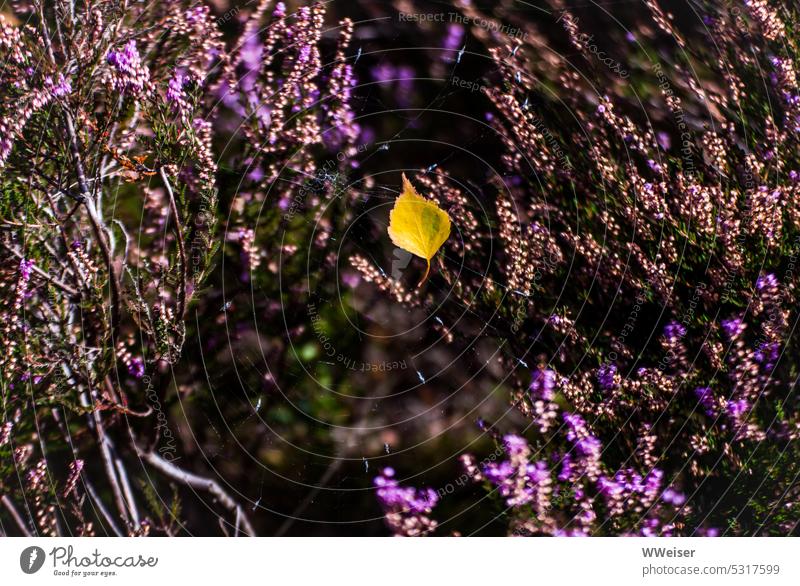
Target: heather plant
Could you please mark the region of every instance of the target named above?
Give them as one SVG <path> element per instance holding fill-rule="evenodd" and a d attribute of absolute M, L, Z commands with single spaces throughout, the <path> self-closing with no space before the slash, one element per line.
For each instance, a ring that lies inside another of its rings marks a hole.
<path fill-rule="evenodd" d="M 502 535 L 790 535 L 798 532 L 797 267 L 800 238 L 796 6 L 771 1 L 654 2 L 626 12 L 556 0 L 535 11 L 495 2 L 338 2 L 172 3 L 56 2 L 6 6 L 0 31 L 0 276 L 3 318 L 0 359 L 0 528 L 7 534 L 80 535 L 292 534 Z M 403 240 L 389 235 L 390 213 L 404 188 L 404 172 L 422 207 L 446 214 L 452 228 L 432 245 L 411 221 Z"/>
<path fill-rule="evenodd" d="M 3 129 L 2 180 L 4 327 L 1 379 L 4 417 L 3 499 L 22 532 L 95 534 L 98 521 L 106 532 L 121 534 L 147 533 L 151 527 L 136 505 L 138 488 L 126 471 L 124 460 L 139 451 L 157 459 L 162 426 L 149 425 L 159 417 L 140 389 L 141 380 L 165 375 L 184 345 L 186 308 L 206 278 L 214 248 L 217 198 L 214 181 L 217 170 L 211 149 L 209 89 L 226 58 L 216 25 L 207 7 L 176 4 L 127 7 L 114 2 L 66 3 L 17 5 L 14 24 L 4 17 L 1 124 Z M 116 507 L 105 505 L 85 465 L 90 460 L 104 471 Z M 31 526 L 12 505 L 20 496 L 37 523 Z M 127 421 L 130 437 L 118 440 L 108 429 Z M 15 468 L 21 482 L 11 483 Z M 33 505 L 23 495 L 34 492 Z"/>
<path fill-rule="evenodd" d="M 598 56 L 596 30 L 584 32 L 581 19 L 569 5 L 551 1 L 553 19 L 541 26 L 517 19 L 526 41 L 485 33 L 494 16 L 463 4 L 474 37 L 485 40 L 495 68 L 482 80 L 489 124 L 503 147 L 502 170 L 486 197 L 497 205 L 489 212 L 469 201 L 472 216 L 462 212 L 464 194 L 441 168 L 426 176 L 428 193 L 456 218 L 463 218 L 462 239 L 440 265 L 449 297 L 439 302 L 434 291 L 425 306 L 457 302 L 490 328 L 513 406 L 528 417 L 527 438 L 501 432 L 503 421 L 484 427 L 504 446 L 505 460 L 478 463 L 478 456 L 464 455 L 466 475 L 502 499 L 509 532 L 526 535 L 620 535 L 786 534 L 797 530 L 796 471 L 784 458 L 796 452 L 794 304 L 798 234 L 794 63 L 797 57 L 790 31 L 795 12 L 765 3 L 707 4 L 701 23 L 684 33 L 656 2 L 646 2 L 648 13 L 626 23 L 624 39 L 606 38 L 610 62 L 624 64 L 625 76 Z M 491 263 L 482 263 L 488 236 L 499 249 Z M 683 34 L 708 39 L 710 51 L 690 45 Z M 743 479 L 769 469 L 768 475 L 751 484 Z M 472 217 L 496 228 L 496 238 Z M 553 48 L 561 36 L 567 56 Z"/>
<path fill-rule="evenodd" d="M 157 482 L 136 480 L 127 471 L 128 461 L 147 462 L 168 479 L 207 490 L 232 514 L 229 526 L 253 532 L 240 506 L 217 484 L 179 468 L 174 427 L 167 420 L 164 392 L 186 341 L 187 308 L 197 302 L 218 249 L 218 157 L 213 151 L 219 101 L 255 125 L 240 132 L 260 155 L 257 161 L 242 148 L 235 162 L 274 180 L 275 169 L 284 166 L 294 145 L 309 146 L 334 124 L 338 136 L 329 139 L 344 149 L 353 143 L 353 124 L 346 106 L 326 103 L 318 123 L 316 111 L 288 125 L 279 115 L 297 106 L 300 93 L 306 108 L 321 98 L 311 79 L 322 70 L 315 44 L 320 38 L 322 8 L 302 8 L 293 24 L 284 23 L 285 7 L 279 2 L 264 50 L 269 55 L 278 43 L 297 43 L 281 57 L 274 76 L 268 60 L 260 60 L 267 83 L 251 68 L 257 24 L 268 3 L 263 3 L 246 25 L 238 49 L 231 51 L 222 40 L 221 19 L 200 3 L 125 5 L 109 2 L 18 5 L 14 22 L 3 20 L 2 186 L 4 317 L 2 372 L 3 414 L 3 502 L 22 532 L 93 534 L 98 529 L 83 516 L 89 507 L 106 533 L 139 534 L 155 529 L 172 534 L 181 524 L 174 507 L 150 492 Z M 234 219 L 228 233 L 238 233 L 250 268 L 256 269 L 264 251 Z M 344 104 L 352 77 L 342 63 L 329 71 L 334 96 Z M 99 462 L 117 509 L 109 507 L 85 464 Z M 274 102 L 273 91 L 280 96 L 266 119 L 258 117 L 256 103 Z M 36 517 L 35 527 L 13 503 L 27 502 L 27 515 Z M 341 46 L 346 46 L 349 27 L 344 25 Z M 127 434 L 112 433 L 112 427 L 127 428 Z M 155 511 L 140 510 L 145 500 Z M 16 471 L 22 482 L 10 482 Z M 154 528 L 153 516 L 164 521 Z"/>

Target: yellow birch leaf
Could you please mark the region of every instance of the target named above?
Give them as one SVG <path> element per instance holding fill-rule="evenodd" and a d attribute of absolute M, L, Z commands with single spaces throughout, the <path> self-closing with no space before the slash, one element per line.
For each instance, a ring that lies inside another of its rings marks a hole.
<path fill-rule="evenodd" d="M 413 254 L 426 260 L 427 266 L 426 272 L 418 286 L 422 284 L 427 279 L 430 269 L 430 261 L 450 235 L 451 222 L 447 213 L 440 208 L 434 201 L 423 199 L 403 173 L 403 191 L 397 199 L 391 212 L 388 233 L 393 243 L 397 246 Z"/>

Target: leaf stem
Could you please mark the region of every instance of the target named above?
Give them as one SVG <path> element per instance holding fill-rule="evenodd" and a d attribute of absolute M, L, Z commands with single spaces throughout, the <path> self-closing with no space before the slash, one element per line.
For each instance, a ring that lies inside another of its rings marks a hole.
<path fill-rule="evenodd" d="M 418 289 L 428 278 L 430 271 L 431 266 L 430 261 L 430 259 L 426 259 L 426 261 L 427 265 L 426 270 L 420 282 L 416 285 Z"/>

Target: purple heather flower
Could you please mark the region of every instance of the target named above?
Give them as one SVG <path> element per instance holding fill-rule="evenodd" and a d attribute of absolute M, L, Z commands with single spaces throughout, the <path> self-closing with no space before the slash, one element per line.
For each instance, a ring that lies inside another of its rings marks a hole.
<path fill-rule="evenodd" d="M 409 536 L 424 535 L 436 529 L 437 523 L 427 516 L 438 501 L 438 496 L 434 490 L 430 488 L 418 490 L 412 487 L 401 487 L 394 477 L 395 471 L 388 466 L 374 480 L 374 484 L 377 488 L 376 493 L 378 501 L 384 511 L 384 517 L 387 523 L 396 535 Z"/>
<path fill-rule="evenodd" d="M 41 381 L 43 377 L 39 375 L 35 375 L 31 377 L 30 373 L 25 373 L 20 377 L 20 381 L 23 382 L 30 380 L 32 380 L 33 384 L 37 384 Z"/>
<path fill-rule="evenodd" d="M 563 482 L 568 481 L 572 475 L 573 471 L 572 460 L 571 455 L 568 453 L 563 455 L 562 462 L 562 467 L 560 472 L 558 476 L 558 479 Z"/>
<path fill-rule="evenodd" d="M 576 470 L 581 474 L 585 474 L 591 479 L 596 478 L 599 472 L 599 462 L 602 449 L 602 444 L 599 439 L 592 435 L 589 431 L 583 418 L 577 414 L 564 413 L 563 417 L 568 429 L 566 435 L 567 439 L 573 443 L 576 457 L 574 461 Z"/>
<path fill-rule="evenodd" d="M 309 61 L 311 57 L 311 45 L 304 45 L 300 50 L 297 60 L 298 63 L 305 63 Z"/>
<path fill-rule="evenodd" d="M 645 496 L 651 499 L 654 499 L 660 489 L 664 474 L 662 470 L 655 468 L 649 472 L 644 480 L 643 491 Z"/>
<path fill-rule="evenodd" d="M 445 57 L 447 61 L 455 61 L 455 56 L 452 55 L 452 52 L 457 51 L 461 49 L 464 35 L 464 27 L 456 23 L 450 23 L 447 28 L 447 35 L 444 41 Z"/>
<path fill-rule="evenodd" d="M 686 328 L 678 322 L 673 321 L 664 326 L 664 335 L 668 341 L 672 342 L 678 339 L 683 338 L 686 334 Z"/>
<path fill-rule="evenodd" d="M 145 372 L 145 368 L 144 363 L 142 359 L 138 357 L 133 357 L 130 361 L 127 367 L 129 374 L 135 378 L 140 379 L 144 376 Z"/>
<path fill-rule="evenodd" d="M 661 165 L 652 159 L 648 159 L 647 164 L 649 168 L 653 171 L 657 173 L 661 173 L 662 169 Z"/>
<path fill-rule="evenodd" d="M 415 70 L 410 66 L 404 65 L 396 68 L 395 73 L 397 80 L 413 80 L 415 76 Z"/>
<path fill-rule="evenodd" d="M 263 168 L 259 164 L 251 167 L 247 175 L 247 179 L 251 181 L 256 183 L 260 182 L 264 179 L 265 175 Z"/>
<path fill-rule="evenodd" d="M 661 497 L 664 502 L 678 506 L 682 505 L 686 501 L 685 495 L 677 491 L 672 488 L 668 488 L 662 493 Z"/>
<path fill-rule="evenodd" d="M 737 419 L 746 412 L 749 408 L 749 404 L 746 399 L 741 399 L 737 400 L 728 401 L 726 405 L 726 411 L 732 419 Z"/>
<path fill-rule="evenodd" d="M 527 441 L 522 437 L 512 434 L 508 434 L 503 437 L 503 441 L 506 452 L 510 455 L 517 455 L 529 450 Z"/>
<path fill-rule="evenodd" d="M 778 286 L 777 280 L 774 274 L 770 273 L 760 277 L 759 277 L 756 283 L 756 288 L 759 292 L 765 289 L 772 289 Z"/>
<path fill-rule="evenodd" d="M 602 445 L 599 439 L 590 435 L 575 442 L 576 449 L 580 455 L 590 457 L 599 457 Z"/>
<path fill-rule="evenodd" d="M 549 401 L 553 399 L 556 380 L 556 375 L 554 371 L 549 369 L 538 369 L 533 372 L 530 387 L 532 397 L 536 400 L 542 400 Z"/>
<path fill-rule="evenodd" d="M 640 536 L 649 537 L 661 536 L 668 537 L 673 535 L 674 525 L 670 524 L 663 525 L 661 520 L 655 517 L 651 517 L 643 521 L 640 531 Z"/>
<path fill-rule="evenodd" d="M 382 63 L 376 66 L 371 69 L 372 78 L 379 82 L 384 83 L 394 79 L 395 73 L 394 66 L 388 63 Z"/>
<path fill-rule="evenodd" d="M 505 460 L 500 462 L 491 462 L 486 464 L 483 469 L 483 474 L 488 480 L 494 484 L 499 485 L 512 476 L 514 472 L 514 468 L 510 461 Z"/>
<path fill-rule="evenodd" d="M 745 325 L 740 318 L 734 318 L 730 319 L 721 321 L 721 325 L 724 331 L 728 338 L 733 339 L 739 336 L 745 329 Z"/>
<path fill-rule="evenodd" d="M 401 487 L 394 478 L 395 472 L 391 467 L 386 467 L 379 476 L 375 478 L 374 483 L 377 488 L 377 495 L 379 500 L 386 508 L 399 511 L 420 513 L 429 512 L 438 501 L 438 497 L 432 488 L 418 490 L 412 487 Z"/>
<path fill-rule="evenodd" d="M 222 96 L 224 103 L 238 114 L 244 117 L 248 115 L 245 106 L 249 106 L 250 113 L 255 112 L 257 120 L 265 127 L 269 127 L 270 117 L 270 107 L 260 96 L 262 88 L 258 87 L 259 76 L 263 63 L 264 46 L 257 32 L 249 31 L 239 50 L 238 55 L 240 61 L 237 73 L 238 77 L 236 88 L 226 87 Z M 283 80 L 277 78 L 276 82 L 280 88 Z M 277 14 L 277 18 L 282 18 L 283 14 Z"/>
<path fill-rule="evenodd" d="M 564 420 L 568 427 L 567 440 L 574 441 L 589 434 L 586 428 L 586 424 L 583 418 L 579 414 L 565 413 L 563 415 Z"/>
<path fill-rule="evenodd" d="M 771 368 L 778 359 L 780 354 L 780 345 L 776 342 L 765 342 L 758 347 L 754 354 L 754 359 L 768 369 Z"/>
<path fill-rule="evenodd" d="M 699 403 L 703 408 L 707 416 L 714 416 L 716 413 L 716 404 L 714 398 L 713 391 L 708 387 L 699 387 L 694 391 Z"/>
<path fill-rule="evenodd" d="M 49 75 L 44 81 L 45 85 L 54 97 L 61 97 L 69 94 L 72 90 L 71 81 L 59 72 L 55 82 Z"/>
<path fill-rule="evenodd" d="M 184 96 L 183 88 L 187 80 L 181 72 L 176 71 L 174 75 L 170 80 L 168 84 L 168 90 L 166 96 L 168 101 L 179 105 L 185 99 Z"/>
<path fill-rule="evenodd" d="M 107 55 L 107 62 L 119 70 L 123 70 L 129 67 L 140 59 L 139 53 L 134 40 L 130 40 L 125 46 L 122 51 L 109 51 Z"/>
<path fill-rule="evenodd" d="M 622 515 L 627 508 L 635 504 L 648 507 L 654 503 L 658 497 L 664 474 L 660 469 L 653 469 L 644 477 L 631 467 L 617 471 L 611 478 L 601 474 L 597 481 L 597 487 L 612 515 Z"/>
<path fill-rule="evenodd" d="M 401 107 L 407 107 L 411 102 L 411 97 L 413 93 L 413 80 L 415 76 L 414 69 L 408 66 L 394 66 L 388 63 L 383 63 L 371 69 L 372 77 L 377 81 L 384 83 L 391 83 L 395 92 L 398 103 Z"/>
<path fill-rule="evenodd" d="M 107 53 L 106 60 L 112 66 L 114 70 L 110 80 L 112 87 L 116 90 L 126 93 L 137 94 L 144 90 L 149 83 L 150 77 L 149 70 L 144 66 L 134 40 L 130 40 L 120 51 L 112 50 Z"/>
<path fill-rule="evenodd" d="M 537 461 L 536 463 L 528 464 L 526 468 L 526 476 L 533 486 L 537 486 L 547 481 L 550 477 L 550 472 L 547 464 L 543 461 Z"/>
<path fill-rule="evenodd" d="M 22 259 L 19 264 L 19 271 L 21 279 L 27 282 L 30 278 L 32 272 L 32 268 L 34 264 L 32 260 Z"/>
<path fill-rule="evenodd" d="M 608 363 L 601 365 L 597 372 L 597 380 L 603 390 L 610 391 L 616 387 L 615 376 L 618 370 L 616 365 L 612 363 Z"/>
<path fill-rule="evenodd" d="M 598 480 L 597 484 L 599 493 L 607 500 L 615 499 L 624 493 L 624 486 L 615 479 L 610 479 L 602 475 Z"/>
<path fill-rule="evenodd" d="M 486 479 L 497 487 L 499 494 L 505 498 L 507 506 L 514 507 L 531 503 L 536 508 L 544 507 L 549 489 L 546 488 L 544 492 L 540 492 L 537 487 L 548 487 L 550 483 L 550 471 L 545 461 L 529 462 L 530 449 L 524 438 L 514 435 L 506 435 L 503 440 L 509 459 L 498 462 L 488 462 L 482 466 L 482 473 Z"/>
<path fill-rule="evenodd" d="M 195 25 L 204 22 L 208 9 L 204 6 L 198 6 L 190 9 L 185 12 L 185 17 L 188 24 Z"/>

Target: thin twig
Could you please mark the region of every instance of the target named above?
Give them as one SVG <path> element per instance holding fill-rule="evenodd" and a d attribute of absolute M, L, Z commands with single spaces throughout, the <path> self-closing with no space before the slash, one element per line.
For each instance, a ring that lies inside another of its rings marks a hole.
<path fill-rule="evenodd" d="M 96 492 L 92 484 L 82 475 L 82 482 L 87 493 L 105 520 L 109 525 L 112 531 L 118 536 L 124 536 L 125 534 L 119 529 L 102 501 Z"/>
<path fill-rule="evenodd" d="M 24 521 L 15 507 L 12 501 L 8 497 L 7 495 L 3 495 L 1 500 L 3 504 L 9 512 L 11 516 L 17 524 L 19 528 L 26 537 L 30 537 L 32 536 Z"/>
<path fill-rule="evenodd" d="M 130 529 L 131 523 L 128 510 L 114 465 L 108 440 L 100 414 L 95 408 L 91 414 L 97 436 L 101 454 L 106 474 L 110 482 L 115 502 L 122 518 Z"/>
<path fill-rule="evenodd" d="M 186 300 L 187 274 L 187 266 L 183 232 L 181 222 L 172 188 L 163 166 L 160 166 L 159 172 L 168 194 L 170 203 L 170 208 L 175 220 L 176 231 L 181 265 L 181 282 L 178 288 L 178 309 L 177 316 L 179 320 L 183 320 L 185 309 Z"/>
<path fill-rule="evenodd" d="M 78 292 L 74 289 L 58 279 L 47 273 L 35 264 L 29 265 L 34 272 L 60 289 L 72 297 L 78 297 Z M 24 260 L 25 256 L 23 254 L 1 241 L 0 240 L 0 245 L 20 260 Z"/>
<path fill-rule="evenodd" d="M 116 337 L 115 335 L 118 330 L 120 319 L 120 309 L 121 298 L 117 276 L 113 264 L 109 246 L 106 240 L 107 236 L 101 227 L 103 223 L 95 208 L 87 182 L 72 114 L 65 110 L 65 121 L 70 144 L 70 148 L 77 175 L 80 192 L 84 199 L 83 204 L 87 211 L 92 228 L 99 245 L 109 272 L 109 281 L 111 293 L 111 320 L 112 340 Z"/>
<path fill-rule="evenodd" d="M 121 459 L 115 455 L 114 460 L 126 500 L 133 522 L 136 527 L 140 526 L 139 514 L 138 510 L 128 477 L 127 472 Z"/>
<path fill-rule="evenodd" d="M 213 495 L 222 506 L 235 514 L 245 533 L 250 536 L 256 536 L 256 533 L 240 504 L 235 501 L 215 480 L 186 471 L 169 462 L 153 452 L 138 451 L 139 457 L 167 476 L 192 488 L 204 490 Z"/>
<path fill-rule="evenodd" d="M 45 195 L 48 200 L 50 207 L 52 211 L 54 220 L 58 227 L 65 250 L 69 250 L 70 245 L 69 240 L 64 223 L 81 204 L 79 201 L 65 219 L 60 219 L 58 213 L 56 203 L 46 190 Z M 86 276 L 73 255 L 66 253 L 66 258 L 72 268 L 76 278 L 80 283 L 84 290 L 90 293 L 92 289 Z M 49 250 L 55 259 L 59 257 L 56 251 L 50 248 L 45 243 L 45 247 Z"/>
<path fill-rule="evenodd" d="M 81 474 L 80 479 L 93 507 L 97 509 L 108 524 L 113 532 L 118 536 L 124 535 L 117 526 L 114 520 L 98 495 L 86 474 Z M 52 412 L 53 417 L 67 444 L 70 446 L 75 460 L 79 459 L 78 449 L 74 446 L 68 427 L 65 422 L 59 414 L 58 410 L 54 408 Z"/>

